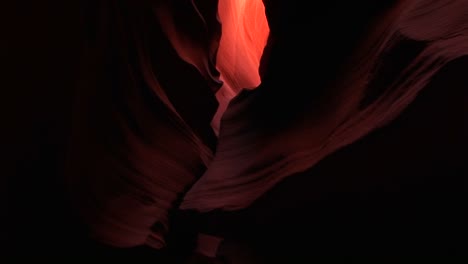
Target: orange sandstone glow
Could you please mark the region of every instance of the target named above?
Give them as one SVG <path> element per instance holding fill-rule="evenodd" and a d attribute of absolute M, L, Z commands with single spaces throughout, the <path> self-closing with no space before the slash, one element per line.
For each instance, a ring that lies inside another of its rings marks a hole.
<path fill-rule="evenodd" d="M 269 33 L 269 29 L 262 0 L 220 0 L 218 7 L 219 16 L 222 26 L 222 35 L 217 57 L 217 65 L 218 69 L 221 73 L 221 78 L 224 83 L 221 89 L 217 93 L 217 98 L 220 104 L 218 111 L 215 116 L 212 123 L 213 128 L 218 131 L 220 118 L 230 100 L 243 89 L 252 89 L 256 87 L 260 84 L 259 67 L 260 61 Z"/>

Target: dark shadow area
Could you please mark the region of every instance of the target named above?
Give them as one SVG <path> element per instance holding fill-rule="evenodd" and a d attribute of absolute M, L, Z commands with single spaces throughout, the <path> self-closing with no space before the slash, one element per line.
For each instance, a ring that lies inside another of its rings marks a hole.
<path fill-rule="evenodd" d="M 101 259 L 145 260 L 149 263 L 179 263 L 192 246 L 196 229 L 226 237 L 226 254 L 240 250 L 250 251 L 265 263 L 287 263 L 291 256 L 301 256 L 313 259 L 315 255 L 466 255 L 465 239 L 466 212 L 466 158 L 467 112 L 468 58 L 464 57 L 449 64 L 434 79 L 431 84 L 396 121 L 332 155 L 311 170 L 287 179 L 265 195 L 250 208 L 239 212 L 195 215 L 175 213 L 173 225 L 178 228 L 169 239 L 171 246 L 167 252 L 159 252 L 145 247 L 129 249 L 116 249 L 97 244 L 86 236 L 86 230 L 70 208 L 64 186 L 63 173 L 73 100 L 72 92 L 76 85 L 76 78 L 83 41 L 82 4 L 78 1 L 33 1 L 29 3 L 10 1 L 2 5 L 0 19 L 4 42 L 1 48 L 1 103 L 4 108 L 2 148 L 6 156 L 7 216 L 5 247 L 0 248 L 0 255 L 33 256 L 65 260 L 62 256 L 94 256 Z M 340 46 L 353 46 L 355 39 L 341 39 Z M 327 67 L 334 70 L 335 65 L 330 61 Z M 329 73 L 321 78 L 333 78 L 333 74 Z M 195 113 L 187 110 L 187 115 Z"/>

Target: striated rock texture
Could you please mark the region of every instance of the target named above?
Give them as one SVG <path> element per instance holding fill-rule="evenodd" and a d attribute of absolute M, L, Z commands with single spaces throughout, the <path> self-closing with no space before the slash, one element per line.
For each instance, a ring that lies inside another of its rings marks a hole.
<path fill-rule="evenodd" d="M 400 0 L 377 4 L 372 1 L 332 1 L 314 3 L 314 9 L 307 8 L 299 1 L 264 0 L 260 1 L 210 0 L 169 0 L 109 1 L 103 0 L 89 4 L 90 13 L 85 22 L 99 27 L 90 27 L 86 51 L 83 55 L 82 80 L 77 88 L 74 120 L 68 158 L 68 176 L 71 196 L 94 239 L 119 248 L 146 244 L 157 249 L 164 247 L 171 210 L 178 208 L 205 212 L 217 209 L 234 210 L 245 208 L 286 177 L 309 169 L 329 155 L 393 121 L 409 105 L 427 85 L 435 74 L 451 61 L 468 54 L 468 3 L 463 0 Z"/>

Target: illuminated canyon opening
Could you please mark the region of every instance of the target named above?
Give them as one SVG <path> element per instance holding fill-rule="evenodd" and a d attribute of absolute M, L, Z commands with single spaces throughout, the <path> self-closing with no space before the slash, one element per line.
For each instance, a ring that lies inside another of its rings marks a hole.
<path fill-rule="evenodd" d="M 219 19 L 222 26 L 222 33 L 217 56 L 217 66 L 221 74 L 223 85 L 216 95 L 219 104 L 219 108 L 212 121 L 212 126 L 216 133 L 218 133 L 220 120 L 222 115 L 226 109 L 229 101 L 243 89 L 251 89 L 257 87 L 260 83 L 259 67 L 264 48 L 267 42 L 269 33 L 269 29 L 264 6 L 262 0 L 220 0 L 218 8 Z"/>

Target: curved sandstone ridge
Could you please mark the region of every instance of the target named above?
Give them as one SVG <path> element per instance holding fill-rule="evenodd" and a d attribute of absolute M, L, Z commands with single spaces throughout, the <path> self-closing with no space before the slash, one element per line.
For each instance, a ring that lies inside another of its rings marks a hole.
<path fill-rule="evenodd" d="M 91 8 L 99 11 L 88 21 L 99 25 L 98 30 L 91 32 L 83 59 L 83 77 L 76 95 L 77 99 L 69 157 L 68 172 L 72 198 L 95 239 L 112 246 L 127 247 L 145 244 L 155 248 L 164 248 L 170 209 L 181 208 L 204 212 L 216 209 L 233 210 L 245 208 L 286 177 L 310 168 L 335 151 L 356 141 L 378 128 L 389 124 L 417 97 L 436 73 L 448 63 L 468 53 L 468 1 L 408 0 L 394 1 L 383 9 L 367 13 L 365 6 L 376 1 L 362 1 L 362 13 L 356 12 L 355 30 L 346 16 L 350 5 L 332 1 L 328 4 L 317 4 L 316 9 L 310 10 L 298 1 L 263 0 L 247 1 L 232 0 L 150 1 L 106 1 L 96 3 Z M 397 63 L 392 60 L 403 49 L 410 49 L 409 55 Z M 340 38 L 356 38 L 350 49 L 342 47 Z"/>

